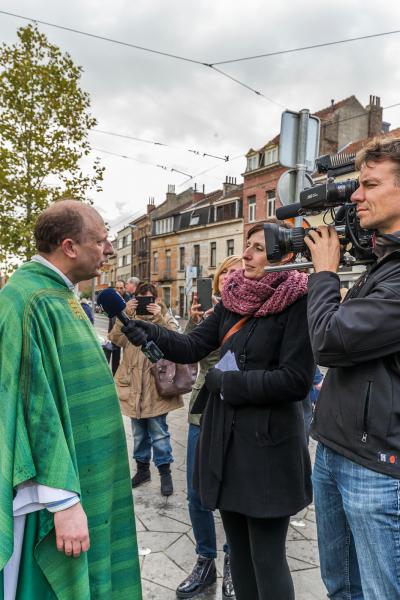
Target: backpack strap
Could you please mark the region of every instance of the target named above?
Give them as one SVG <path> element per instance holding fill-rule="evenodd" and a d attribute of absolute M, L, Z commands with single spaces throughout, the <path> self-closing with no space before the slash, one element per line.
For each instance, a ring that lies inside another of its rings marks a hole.
<path fill-rule="evenodd" d="M 224 336 L 220 345 L 222 347 L 228 339 L 240 330 L 251 317 L 251 315 L 246 315 L 233 325 Z"/>

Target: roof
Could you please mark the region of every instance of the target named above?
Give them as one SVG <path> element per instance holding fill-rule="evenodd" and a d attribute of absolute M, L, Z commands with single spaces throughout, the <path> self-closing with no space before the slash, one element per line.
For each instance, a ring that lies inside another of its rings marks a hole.
<path fill-rule="evenodd" d="M 359 102 L 354 94 L 350 96 L 333 104 L 314 113 L 317 116 L 322 120 L 329 118 L 332 112 L 334 112 L 339 109 L 346 105 L 349 101 L 354 101 Z"/>
<path fill-rule="evenodd" d="M 180 213 L 180 212 L 186 208 L 187 208 L 193 204 L 192 200 L 188 201 L 188 202 L 181 205 L 177 206 L 169 211 L 159 216 L 155 216 L 154 220 L 161 220 L 165 218 L 173 216 Z"/>
<path fill-rule="evenodd" d="M 378 138 L 396 138 L 396 137 L 400 138 L 400 127 L 389 132 L 380 134 L 380 135 L 367 138 L 349 144 L 340 150 L 349 154 L 356 153 L 374 139 Z"/>
<path fill-rule="evenodd" d="M 318 117 L 323 121 L 327 120 L 331 117 L 333 113 L 344 106 L 350 101 L 355 101 L 359 103 L 355 95 L 352 95 L 335 103 L 312 114 Z M 251 148 L 246 155 L 246 157 L 256 152 L 261 152 L 271 146 L 279 144 L 280 138 L 280 133 L 273 138 L 267 142 L 264 146 L 257 150 Z"/>

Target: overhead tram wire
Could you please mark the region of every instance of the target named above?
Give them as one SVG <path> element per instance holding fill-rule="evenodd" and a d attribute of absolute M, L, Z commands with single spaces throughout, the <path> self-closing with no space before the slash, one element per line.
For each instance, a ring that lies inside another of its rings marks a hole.
<path fill-rule="evenodd" d="M 90 147 L 92 151 L 98 152 L 125 159 L 130 160 L 147 165 L 153 167 L 159 168 L 165 171 L 175 172 L 186 176 L 192 179 L 192 176 L 175 168 L 146 161 L 138 158 L 102 149 L 94 147 Z"/>
<path fill-rule="evenodd" d="M 229 161 L 229 156 L 226 155 L 222 157 L 212 154 L 193 149 L 178 147 L 162 142 L 141 138 L 127 134 L 123 134 L 114 132 L 106 131 L 96 128 L 95 128 L 90 131 L 90 133 L 99 133 L 112 136 L 139 142 L 144 143 L 166 148 L 169 148 L 180 151 L 189 152 L 197 156 L 202 157 L 211 156 L 215 158 L 218 158 L 227 162 Z"/>
<path fill-rule="evenodd" d="M 207 67 L 245 88 L 251 92 L 280 107 L 284 106 L 271 99 L 263 93 L 253 88 L 247 84 L 215 67 L 221 65 L 275 56 L 335 45 L 349 43 L 356 41 L 392 35 L 400 33 L 400 30 L 396 30 L 374 34 L 353 37 L 335 41 L 309 45 L 301 47 L 266 53 L 211 63 L 197 60 L 166 52 L 157 50 L 91 33 L 33 18 L 2 10 L 0 10 L 0 14 L 2 14 L 29 21 L 81 35 L 142 51 L 182 61 Z"/>
<path fill-rule="evenodd" d="M 272 100 L 260 91 L 253 88 L 241 81 L 216 68 L 213 64 L 203 61 L 196 60 L 178 55 L 157 50 L 103 36 L 86 32 L 69 27 L 60 25 L 37 19 L 2 10 L 0 10 L 0 14 L 3 14 L 9 16 L 36 23 L 77 34 L 87 36 L 96 39 L 119 45 L 169 58 L 203 66 L 211 69 L 222 76 L 229 79 L 235 83 L 264 99 L 282 107 L 282 105 Z"/>
<path fill-rule="evenodd" d="M 400 29 L 391 31 L 347 38 L 330 42 L 325 42 L 289 49 L 271 52 L 245 57 L 215 62 L 210 64 L 209 66 L 215 66 L 229 64 L 246 61 L 293 53 L 314 49 L 348 43 L 385 36 L 394 35 L 400 33 Z"/>
<path fill-rule="evenodd" d="M 0 14 L 11 16 L 24 20 L 31 21 L 35 23 L 39 23 L 43 25 L 59 29 L 73 33 L 86 36 L 103 41 L 132 48 L 138 50 L 174 59 L 204 66 L 204 62 L 174 54 L 161 51 L 126 42 L 87 32 L 82 31 L 77 29 L 52 23 L 34 18 L 29 17 L 2 10 L 0 10 Z"/>

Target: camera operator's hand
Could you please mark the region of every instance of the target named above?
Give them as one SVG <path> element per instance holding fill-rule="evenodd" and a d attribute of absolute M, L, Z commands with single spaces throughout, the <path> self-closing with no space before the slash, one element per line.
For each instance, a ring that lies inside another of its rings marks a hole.
<path fill-rule="evenodd" d="M 212 393 L 217 394 L 221 392 L 222 383 L 223 371 L 217 368 L 211 368 L 207 373 L 205 379 L 205 384 L 208 390 Z"/>
<path fill-rule="evenodd" d="M 142 320 L 131 320 L 127 326 L 121 327 L 121 330 L 126 336 L 131 343 L 136 346 L 141 346 L 148 341 L 152 340 L 156 340 L 158 337 L 158 326 L 150 323 L 150 322 Z"/>
<path fill-rule="evenodd" d="M 316 230 L 310 230 L 303 240 L 311 252 L 312 261 L 314 265 L 315 272 L 328 271 L 337 272 L 340 261 L 340 242 L 336 230 L 332 227 L 321 226 Z"/>

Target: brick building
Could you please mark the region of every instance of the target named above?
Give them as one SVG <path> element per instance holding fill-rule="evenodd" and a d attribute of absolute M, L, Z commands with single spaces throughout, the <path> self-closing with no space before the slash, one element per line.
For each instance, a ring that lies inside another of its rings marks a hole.
<path fill-rule="evenodd" d="M 389 124 L 382 122 L 382 110 L 379 97 L 370 96 L 369 104 L 364 108 L 354 95 L 335 103 L 333 100 L 330 106 L 315 113 L 321 120 L 321 130 L 319 154 L 331 154 L 340 151 L 347 151 L 348 145 L 359 140 L 372 137 L 388 130 Z M 247 162 L 245 171 L 243 175 L 244 180 L 243 189 L 243 213 L 245 234 L 252 224 L 274 215 L 277 207 L 281 206 L 276 190 L 278 181 L 283 172 L 288 170 L 279 164 L 279 134 L 258 150 L 251 148 L 246 155 Z"/>

